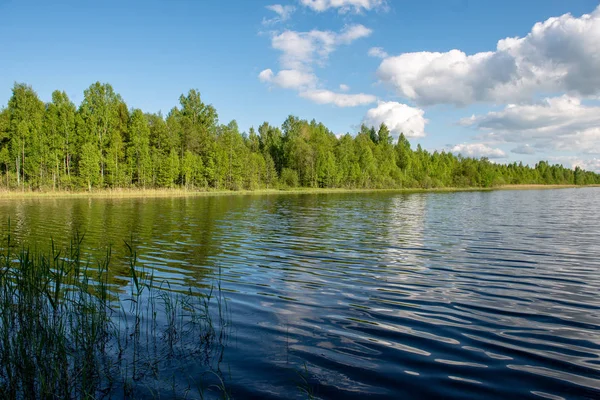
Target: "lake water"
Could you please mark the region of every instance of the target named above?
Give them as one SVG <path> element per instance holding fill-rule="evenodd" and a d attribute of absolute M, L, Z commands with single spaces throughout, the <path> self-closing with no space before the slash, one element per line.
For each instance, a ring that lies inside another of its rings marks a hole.
<path fill-rule="evenodd" d="M 231 319 L 231 334 L 220 365 L 225 385 L 234 398 L 307 398 L 302 389 L 319 398 L 551 398 L 600 398 L 600 188 L 578 189 L 406 194 L 398 193 L 320 194 L 133 199 L 46 199 L 0 200 L 0 224 L 6 228 L 9 216 L 16 241 L 39 247 L 47 246 L 51 237 L 61 246 L 76 232 L 85 233 L 84 247 L 94 254 L 112 244 L 114 256 L 112 275 L 116 293 L 126 293 L 128 280 L 123 240 L 135 242 L 141 267 L 155 270 L 156 279 L 168 281 L 173 290 L 191 287 L 207 288 L 219 278 L 226 297 Z"/>

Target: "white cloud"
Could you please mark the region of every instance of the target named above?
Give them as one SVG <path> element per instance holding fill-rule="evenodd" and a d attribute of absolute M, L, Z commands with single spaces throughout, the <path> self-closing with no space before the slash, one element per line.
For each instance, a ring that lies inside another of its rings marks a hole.
<path fill-rule="evenodd" d="M 574 156 L 558 156 L 556 157 L 550 157 L 549 160 L 552 163 L 558 163 L 570 168 L 574 168 L 578 166 L 582 169 L 588 171 L 592 171 L 600 174 L 600 158 L 594 158 L 584 159 L 580 157 Z"/>
<path fill-rule="evenodd" d="M 276 13 L 277 16 L 269 19 L 263 18 L 262 25 L 271 25 L 277 23 L 284 22 L 290 19 L 291 15 L 295 12 L 295 7 L 288 5 L 275 4 L 266 6 L 267 9 Z"/>
<path fill-rule="evenodd" d="M 472 116 L 467 118 L 462 118 L 459 122 L 458 120 L 458 125 L 463 126 L 469 126 L 474 124 L 476 120 L 476 116 L 473 114 Z"/>
<path fill-rule="evenodd" d="M 505 158 L 506 156 L 505 152 L 500 149 L 491 147 L 485 144 L 481 143 L 472 143 L 466 144 L 459 144 L 454 146 L 450 149 L 451 153 L 460 154 L 467 157 L 473 157 L 477 158 L 486 157 L 491 159 L 494 158 Z"/>
<path fill-rule="evenodd" d="M 277 50 L 281 51 L 280 62 L 284 68 L 297 69 L 303 69 L 310 65 L 314 62 L 315 54 L 317 54 L 321 57 L 327 57 L 332 50 L 333 44 L 333 40 L 329 35 L 319 31 L 304 32 L 288 31 L 275 35 L 272 39 L 272 47 Z"/>
<path fill-rule="evenodd" d="M 580 99 L 568 95 L 564 95 L 559 97 L 547 98 L 537 104 L 513 104 L 506 106 L 503 110 L 489 113 L 485 115 L 461 120 L 459 124 L 476 127 L 483 132 L 493 132 L 488 138 L 493 137 L 496 141 L 520 143 L 532 143 L 535 148 L 600 154 L 600 106 L 589 106 L 582 104 Z"/>
<path fill-rule="evenodd" d="M 371 47 L 368 52 L 368 56 L 376 58 L 380 58 L 384 59 L 389 57 L 388 53 L 384 51 L 382 47 Z"/>
<path fill-rule="evenodd" d="M 315 75 L 309 72 L 305 72 L 296 70 L 281 70 L 275 75 L 271 69 L 265 69 L 258 75 L 260 82 L 271 83 L 281 88 L 292 89 L 304 89 L 316 86 L 317 79 Z"/>
<path fill-rule="evenodd" d="M 312 9 L 313 11 L 322 12 L 331 9 L 337 9 L 341 13 L 354 12 L 359 13 L 363 11 L 367 11 L 379 8 L 385 8 L 386 4 L 386 0 L 300 0 L 301 4 Z"/>
<path fill-rule="evenodd" d="M 274 74 L 272 70 L 270 69 L 266 69 L 262 71 L 261 71 L 258 77 L 261 82 L 271 82 L 273 78 Z"/>
<path fill-rule="evenodd" d="M 501 102 L 524 101 L 536 94 L 552 93 L 563 91 L 584 96 L 597 95 L 600 91 L 600 19 L 600 6 L 590 14 L 585 14 L 578 18 L 567 14 L 535 24 L 530 33 L 522 38 L 508 38 L 498 41 L 496 50 L 468 55 L 457 49 L 445 53 L 435 52 L 406 53 L 384 59 L 377 72 L 380 81 L 392 88 L 399 94 L 422 104 L 448 103 L 458 105 L 466 105 L 478 102 Z"/>
<path fill-rule="evenodd" d="M 414 108 L 407 105 L 392 101 L 388 102 L 379 101 L 377 107 L 368 110 L 363 120 L 364 125 L 377 127 L 382 123 L 386 124 L 392 133 L 396 136 L 403 132 L 406 137 L 421 137 L 425 136 L 425 125 L 428 121 L 424 117 L 424 111 L 418 108 Z"/>
<path fill-rule="evenodd" d="M 275 74 L 271 69 L 264 69 L 258 77 L 261 82 L 268 83 L 284 88 L 298 90 L 301 97 L 308 99 L 319 104 L 333 104 L 339 107 L 349 107 L 368 104 L 375 102 L 377 97 L 362 93 L 355 94 L 339 93 L 318 88 L 318 79 L 313 72 L 313 65 L 322 65 L 337 46 L 349 44 L 356 40 L 370 35 L 372 31 L 361 24 L 348 25 L 338 32 L 313 30 L 308 32 L 300 32 L 288 30 L 272 35 L 272 47 L 282 52 L 280 63 L 284 69 Z M 344 92 L 349 90 L 349 86 L 341 84 L 339 89 Z"/>
<path fill-rule="evenodd" d="M 336 42 L 343 44 L 349 44 L 355 40 L 362 38 L 367 37 L 372 33 L 372 30 L 360 24 L 353 25 L 347 26 L 337 35 Z"/>
<path fill-rule="evenodd" d="M 535 154 L 536 152 L 534 148 L 527 144 L 523 144 L 523 145 L 516 146 L 518 147 L 512 149 L 511 152 L 516 154 L 531 155 Z"/>
<path fill-rule="evenodd" d="M 272 47 L 282 52 L 280 59 L 281 64 L 284 68 L 293 69 L 310 69 L 314 63 L 324 64 L 330 53 L 334 51 L 337 46 L 344 44 L 349 44 L 355 40 L 369 36 L 372 31 L 361 24 L 347 26 L 339 32 L 313 30 L 308 32 L 302 32 L 287 30 L 281 33 L 273 35 L 272 40 Z"/>
<path fill-rule="evenodd" d="M 308 99 L 318 104 L 333 104 L 339 107 L 352 107 L 374 103 L 376 100 L 375 96 L 362 93 L 356 94 L 337 93 L 327 90 L 310 90 L 308 91 L 300 92 L 300 96 Z"/>
<path fill-rule="evenodd" d="M 576 159 L 571 163 L 571 167 L 574 168 L 577 166 L 585 170 L 600 173 L 600 158 L 592 158 L 590 159 Z"/>

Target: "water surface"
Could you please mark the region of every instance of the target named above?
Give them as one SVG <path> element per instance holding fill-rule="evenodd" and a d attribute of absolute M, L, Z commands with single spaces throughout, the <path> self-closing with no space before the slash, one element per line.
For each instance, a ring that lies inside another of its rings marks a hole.
<path fill-rule="evenodd" d="M 600 398 L 600 243 L 599 188 L 580 189 L 404 194 L 393 193 L 319 194 L 140 199 L 46 199 L 0 200 L 1 225 L 5 228 L 9 217 L 15 241 L 39 247 L 47 246 L 50 237 L 63 246 L 76 232 L 85 233 L 84 247 L 94 254 L 111 245 L 114 253 L 112 275 L 115 293 L 126 293 L 129 281 L 123 241 L 133 241 L 138 250 L 140 265 L 176 290 L 192 286 L 207 289 L 218 278 L 227 296 L 233 331 L 221 363 L 226 385 L 234 398 L 306 398 L 305 390 L 320 398 L 585 398 Z"/>

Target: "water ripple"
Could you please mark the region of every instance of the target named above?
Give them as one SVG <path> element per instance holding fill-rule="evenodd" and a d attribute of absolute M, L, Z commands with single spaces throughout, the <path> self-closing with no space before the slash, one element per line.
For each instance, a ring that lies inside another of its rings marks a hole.
<path fill-rule="evenodd" d="M 135 239 L 143 269 L 155 273 L 155 279 L 177 290 L 192 286 L 205 287 L 216 276 L 227 294 L 236 338 L 224 354 L 232 395 L 242 398 L 303 398 L 296 386 L 304 385 L 318 398 L 549 398 L 600 398 L 600 215 L 596 201 L 600 188 L 539 191 L 512 191 L 430 194 L 338 194 L 126 200 L 29 200 L 0 202 L 0 213 L 10 216 L 17 240 L 40 243 L 51 236 L 64 243 L 76 231 L 85 232 L 93 253 L 112 243 L 117 264 L 113 272 L 116 288 L 127 274 L 121 241 Z"/>

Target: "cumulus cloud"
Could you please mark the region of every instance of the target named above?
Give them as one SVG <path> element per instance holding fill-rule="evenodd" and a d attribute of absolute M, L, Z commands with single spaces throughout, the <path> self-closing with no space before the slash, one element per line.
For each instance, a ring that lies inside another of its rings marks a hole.
<path fill-rule="evenodd" d="M 584 159 L 580 157 L 574 156 L 558 156 L 556 157 L 550 157 L 549 161 L 552 163 L 558 163 L 571 168 L 579 167 L 584 170 L 593 172 L 600 173 L 600 158 L 594 158 Z"/>
<path fill-rule="evenodd" d="M 323 65 L 327 58 L 338 46 L 349 44 L 356 40 L 371 35 L 371 30 L 360 24 L 345 26 L 340 32 L 314 30 L 306 32 L 301 32 L 286 30 L 280 33 L 274 33 L 271 40 L 272 48 L 281 51 L 280 62 L 283 69 L 276 73 L 269 69 L 263 70 L 258 76 L 260 81 L 283 88 L 298 90 L 301 97 L 308 99 L 319 104 L 331 104 L 341 107 L 349 107 L 368 104 L 376 101 L 375 96 L 362 93 L 355 94 L 339 93 L 319 88 L 319 81 L 313 71 L 314 65 Z M 344 92 L 349 90 L 348 85 L 340 85 L 340 90 Z"/>
<path fill-rule="evenodd" d="M 308 99 L 318 104 L 333 104 L 339 107 L 351 107 L 373 103 L 377 100 L 375 96 L 362 93 L 356 94 L 337 93 L 327 90 L 311 90 L 309 91 L 301 92 L 300 96 Z"/>
<path fill-rule="evenodd" d="M 269 19 L 263 18 L 262 25 L 271 25 L 277 23 L 284 22 L 290 19 L 291 16 L 295 10 L 295 6 L 276 4 L 266 6 L 267 9 L 276 13 L 278 15 Z"/>
<path fill-rule="evenodd" d="M 461 154 L 462 156 L 479 158 L 486 157 L 491 159 L 496 158 L 506 158 L 506 153 L 498 148 L 493 148 L 485 144 L 481 143 L 471 143 L 467 144 L 465 143 L 453 146 L 450 151 L 455 154 Z"/>
<path fill-rule="evenodd" d="M 466 118 L 462 118 L 462 119 L 458 121 L 458 125 L 463 126 L 469 126 L 475 123 L 476 119 L 476 117 L 477 116 L 473 115 L 470 117 Z"/>
<path fill-rule="evenodd" d="M 378 47 L 371 47 L 368 52 L 368 56 L 376 58 L 380 58 L 384 59 L 389 57 L 389 54 L 382 49 L 384 48 Z"/>
<path fill-rule="evenodd" d="M 349 44 L 355 40 L 362 38 L 367 37 L 372 33 L 372 30 L 360 24 L 353 25 L 347 26 L 337 35 L 336 40 L 338 43 L 345 44 Z"/>
<path fill-rule="evenodd" d="M 574 168 L 578 166 L 583 169 L 589 171 L 593 171 L 599 173 L 600 173 L 600 158 L 593 158 L 589 159 L 576 159 L 571 162 L 571 167 Z"/>
<path fill-rule="evenodd" d="M 425 136 L 425 125 L 428 121 L 424 117 L 424 110 L 418 108 L 414 108 L 407 105 L 391 101 L 389 102 L 379 101 L 377 107 L 369 109 L 363 119 L 363 123 L 368 126 L 378 127 L 383 122 L 395 136 L 403 132 L 405 136 L 414 138 Z"/>
<path fill-rule="evenodd" d="M 305 72 L 297 70 L 281 70 L 275 75 L 271 69 L 265 69 L 258 75 L 260 82 L 270 83 L 282 88 L 291 89 L 303 89 L 316 86 L 317 79 L 315 75 L 309 72 Z"/>
<path fill-rule="evenodd" d="M 554 93 L 559 91 L 586 96 L 597 95 L 600 91 L 600 18 L 600 6 L 591 13 L 576 17 L 566 14 L 535 24 L 527 36 L 499 40 L 495 50 L 468 55 L 457 49 L 446 52 L 423 52 L 407 53 L 384 58 L 377 72 L 380 81 L 392 88 L 400 95 L 424 105 L 444 103 L 462 106 L 478 102 L 517 102 L 526 100 L 539 93 Z"/>
<path fill-rule="evenodd" d="M 520 143 L 532 143 L 535 148 L 600 154 L 600 106 L 583 105 L 580 99 L 568 95 L 564 95 L 559 97 L 547 98 L 540 102 L 533 104 L 510 104 L 500 111 L 491 112 L 482 116 L 474 116 L 461 120 L 460 124 L 467 126 L 472 126 L 488 134 L 487 138 L 492 138 L 496 141 Z"/>
<path fill-rule="evenodd" d="M 523 144 L 512 149 L 511 152 L 517 154 L 528 155 L 532 155 L 536 153 L 534 148 L 527 144 Z"/>
<path fill-rule="evenodd" d="M 369 28 L 359 24 L 345 26 L 340 32 L 313 30 L 306 32 L 302 32 L 287 30 L 281 33 L 274 34 L 272 38 L 272 47 L 282 52 L 280 59 L 281 64 L 284 68 L 293 69 L 310 69 L 314 63 L 322 63 L 328 58 L 329 54 L 335 50 L 337 46 L 344 44 L 349 44 L 358 39 L 369 36 L 372 32 Z"/>
<path fill-rule="evenodd" d="M 341 13 L 354 12 L 358 13 L 380 8 L 385 8 L 386 4 L 386 0 L 300 0 L 301 4 L 315 11 L 320 12 L 326 11 L 330 9 L 336 9 Z"/>

